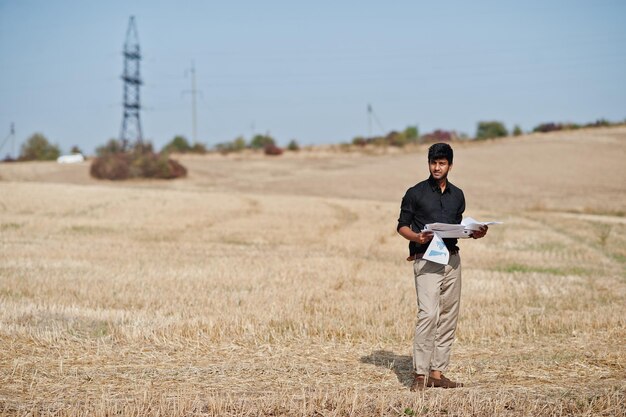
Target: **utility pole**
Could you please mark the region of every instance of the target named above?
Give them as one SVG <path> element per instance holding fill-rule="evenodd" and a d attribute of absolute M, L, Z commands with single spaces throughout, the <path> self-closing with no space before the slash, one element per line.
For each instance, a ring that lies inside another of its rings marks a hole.
<path fill-rule="evenodd" d="M 135 19 L 132 15 L 129 20 L 123 52 L 124 58 L 124 71 L 121 77 L 124 82 L 123 109 L 123 120 L 120 135 L 120 140 L 125 151 L 131 143 L 141 145 L 143 140 L 140 117 L 140 87 L 142 84 L 140 73 L 140 66 L 141 56 L 137 30 L 135 24 Z"/>
<path fill-rule="evenodd" d="M 196 102 L 196 98 L 198 92 L 196 86 L 195 69 L 195 65 L 192 59 L 191 66 L 189 72 L 191 76 L 191 90 L 185 92 L 191 93 L 192 99 L 192 138 L 194 143 L 197 143 L 197 125 Z"/>
<path fill-rule="evenodd" d="M 192 130 L 193 138 L 193 142 L 196 143 L 197 141 L 197 131 L 196 98 L 196 94 L 197 94 L 194 62 L 192 60 L 191 67 L 192 91 L 192 122 L 193 132 Z"/>
<path fill-rule="evenodd" d="M 10 138 L 11 142 L 11 150 L 10 154 L 7 155 L 6 160 L 14 160 L 18 158 L 14 157 L 15 153 L 15 132 L 14 123 L 11 123 L 10 128 L 10 132 L 8 136 L 4 139 L 0 145 L 0 152 L 2 149 L 9 140 Z"/>
<path fill-rule="evenodd" d="M 371 138 L 372 136 L 372 114 L 373 110 L 371 104 L 368 103 L 367 108 L 368 129 L 368 138 Z"/>
<path fill-rule="evenodd" d="M 375 121 L 382 134 L 385 134 L 385 130 L 382 125 L 380 121 L 376 115 L 371 104 L 367 104 L 368 130 L 369 137 L 372 137 L 372 120 Z"/>
<path fill-rule="evenodd" d="M 10 157 L 14 159 L 17 159 L 17 155 L 15 153 L 15 130 L 14 123 L 12 122 L 10 127 L 11 143 L 11 155 Z"/>

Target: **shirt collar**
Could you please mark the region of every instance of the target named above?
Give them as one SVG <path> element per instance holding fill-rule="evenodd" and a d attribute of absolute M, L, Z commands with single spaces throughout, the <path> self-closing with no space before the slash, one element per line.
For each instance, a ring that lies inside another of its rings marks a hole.
<path fill-rule="evenodd" d="M 435 191 L 440 192 L 440 189 L 438 184 L 431 175 L 430 175 L 428 179 L 429 185 L 430 185 L 432 190 Z M 450 192 L 450 184 L 449 180 L 446 179 L 446 186 L 444 190 L 444 194 L 446 192 Z"/>

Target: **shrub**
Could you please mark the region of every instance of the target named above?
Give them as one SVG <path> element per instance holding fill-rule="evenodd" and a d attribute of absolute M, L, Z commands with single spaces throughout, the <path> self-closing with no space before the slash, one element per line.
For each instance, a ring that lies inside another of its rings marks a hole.
<path fill-rule="evenodd" d="M 513 136 L 519 136 L 523 134 L 523 132 L 519 125 L 515 125 L 513 131 Z"/>
<path fill-rule="evenodd" d="M 181 135 L 176 135 L 170 142 L 163 147 L 162 152 L 169 152 L 184 153 L 190 151 L 191 147 L 189 143 L 185 137 Z"/>
<path fill-rule="evenodd" d="M 405 134 L 400 132 L 392 131 L 385 138 L 386 143 L 387 143 L 392 146 L 402 147 L 408 143 L 408 140 Z"/>
<path fill-rule="evenodd" d="M 241 136 L 238 136 L 232 143 L 232 147 L 235 152 L 238 152 L 244 150 L 247 146 L 245 138 Z"/>
<path fill-rule="evenodd" d="M 245 149 L 247 145 L 245 140 L 241 135 L 231 142 L 219 143 L 215 145 L 215 149 L 222 154 L 225 155 L 232 152 L 239 152 Z"/>
<path fill-rule="evenodd" d="M 186 176 L 187 172 L 186 168 L 176 161 L 169 158 L 167 153 L 154 153 L 150 143 L 136 145 L 131 151 L 125 152 L 102 152 L 92 163 L 90 170 L 90 174 L 94 177 L 99 179 L 120 180 L 132 178 L 144 178 L 171 179 Z"/>
<path fill-rule="evenodd" d="M 19 160 L 25 161 L 34 160 L 56 160 L 60 155 L 60 150 L 58 146 L 50 144 L 46 137 L 43 134 L 35 133 L 22 145 Z"/>
<path fill-rule="evenodd" d="M 604 119 L 599 119 L 594 122 L 585 124 L 585 127 L 605 127 L 613 125 L 608 120 Z"/>
<path fill-rule="evenodd" d="M 361 136 L 354 137 L 352 140 L 352 145 L 364 147 L 369 144 L 376 146 L 389 146 L 387 145 L 402 147 L 411 142 L 415 142 L 420 141 L 417 126 L 409 126 L 403 132 L 393 131 L 389 132 L 387 135 L 370 137 L 366 138 Z"/>
<path fill-rule="evenodd" d="M 264 149 L 264 153 L 267 155 L 275 156 L 280 155 L 283 153 L 283 149 L 280 148 L 273 143 L 269 143 L 265 145 Z"/>
<path fill-rule="evenodd" d="M 275 145 L 275 141 L 274 140 L 271 136 L 267 135 L 255 135 L 251 141 L 250 144 L 251 148 L 256 149 L 263 149 L 268 145 Z"/>
<path fill-rule="evenodd" d="M 588 128 L 603 127 L 607 127 L 615 124 L 605 119 L 599 119 L 594 122 L 588 123 L 581 125 L 574 123 L 557 123 L 551 122 L 547 123 L 543 123 L 533 128 L 533 132 L 547 132 L 565 130 L 574 130 L 578 129 L 582 127 Z"/>
<path fill-rule="evenodd" d="M 90 173 L 92 177 L 100 179 L 119 180 L 130 178 L 130 156 L 125 153 L 109 153 L 95 158 L 92 163 L 90 169 Z"/>
<path fill-rule="evenodd" d="M 366 145 L 367 141 L 366 139 L 360 136 L 353 138 L 352 143 L 354 145 L 358 146 L 362 146 L 362 147 Z"/>
<path fill-rule="evenodd" d="M 388 145 L 388 142 L 386 137 L 380 136 L 374 136 L 376 137 L 368 138 L 366 142 L 371 143 L 376 146 L 384 146 Z"/>
<path fill-rule="evenodd" d="M 190 150 L 190 152 L 199 154 L 203 154 L 207 153 L 207 151 L 206 146 L 202 143 L 197 142 L 195 143 L 194 143 Z"/>
<path fill-rule="evenodd" d="M 418 127 L 416 126 L 409 126 L 404 130 L 404 134 L 408 141 L 417 141 L 419 138 L 419 134 Z"/>
<path fill-rule="evenodd" d="M 224 155 L 234 151 L 233 144 L 232 142 L 225 142 L 223 143 L 219 143 L 215 145 L 215 149 L 220 153 Z"/>
<path fill-rule="evenodd" d="M 558 131 L 563 129 L 563 127 L 560 123 L 556 123 L 551 122 L 547 123 L 543 123 L 533 128 L 533 132 L 540 132 L 544 133 L 554 131 Z"/>
<path fill-rule="evenodd" d="M 433 132 L 422 136 L 422 141 L 433 142 L 449 142 L 453 140 L 456 136 L 454 132 L 438 129 Z"/>
<path fill-rule="evenodd" d="M 205 154 L 207 151 L 206 147 L 203 143 L 195 142 L 191 145 L 183 135 L 177 135 L 167 144 L 162 148 L 162 152 L 171 153 L 192 153 Z"/>
<path fill-rule="evenodd" d="M 96 148 L 96 156 L 100 157 L 112 154 L 116 154 L 124 152 L 124 146 L 122 142 L 116 139 L 112 138 L 104 145 Z"/>
<path fill-rule="evenodd" d="M 288 150 L 291 151 L 298 151 L 300 150 L 300 146 L 299 145 L 295 139 L 292 139 L 289 143 L 287 147 Z"/>
<path fill-rule="evenodd" d="M 508 132 L 506 128 L 503 123 L 496 121 L 482 121 L 478 123 L 476 135 L 476 139 L 479 140 L 494 138 L 503 137 L 508 136 Z"/>

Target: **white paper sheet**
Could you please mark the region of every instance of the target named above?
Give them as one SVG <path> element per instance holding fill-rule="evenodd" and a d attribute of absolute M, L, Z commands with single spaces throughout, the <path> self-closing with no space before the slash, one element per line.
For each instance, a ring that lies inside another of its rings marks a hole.
<path fill-rule="evenodd" d="M 483 226 L 486 226 L 496 224 L 502 224 L 502 222 L 496 221 L 480 222 L 470 217 L 465 217 L 460 224 L 464 226 L 466 230 L 477 231 Z"/>
<path fill-rule="evenodd" d="M 468 238 L 472 232 L 472 230 L 466 229 L 464 225 L 460 224 L 433 223 L 425 225 L 423 231 L 431 231 L 437 234 L 442 238 Z"/>
<path fill-rule="evenodd" d="M 435 233 L 432 240 L 425 253 L 423 259 L 444 265 L 448 263 L 450 254 L 446 246 L 441 237 L 439 237 L 438 233 Z"/>
<path fill-rule="evenodd" d="M 460 224 L 434 223 L 425 225 L 423 231 L 431 231 L 434 235 L 423 257 L 423 259 L 444 265 L 448 263 L 450 254 L 442 239 L 445 238 L 469 238 L 474 231 L 479 231 L 483 226 L 494 225 L 503 223 L 498 221 L 480 222 L 470 217 L 466 217 Z"/>

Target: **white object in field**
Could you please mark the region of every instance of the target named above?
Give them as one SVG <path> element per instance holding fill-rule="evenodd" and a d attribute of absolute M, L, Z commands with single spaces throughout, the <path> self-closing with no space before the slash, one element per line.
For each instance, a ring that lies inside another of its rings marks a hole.
<path fill-rule="evenodd" d="M 434 235 L 422 259 L 445 265 L 449 260 L 449 252 L 442 239 L 445 238 L 469 238 L 474 231 L 478 231 L 484 226 L 499 224 L 503 222 L 494 221 L 484 222 L 480 222 L 470 217 L 466 217 L 460 224 L 434 223 L 425 225 L 423 231 L 432 231 Z"/>
<path fill-rule="evenodd" d="M 84 161 L 85 159 L 82 154 L 72 154 L 70 155 L 64 155 L 60 156 L 57 158 L 57 162 L 63 164 L 67 164 L 80 163 Z"/>

